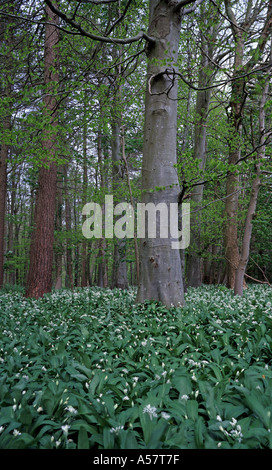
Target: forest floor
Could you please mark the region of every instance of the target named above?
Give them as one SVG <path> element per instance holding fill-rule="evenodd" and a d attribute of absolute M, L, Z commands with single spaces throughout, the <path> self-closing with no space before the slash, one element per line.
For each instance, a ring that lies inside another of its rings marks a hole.
<path fill-rule="evenodd" d="M 157 303 L 147 302 L 142 305 L 135 305 L 135 289 L 125 291 L 96 288 L 82 288 L 56 291 L 39 300 L 25 299 L 21 291 L 3 289 L 0 294 L 0 449 L 32 448 L 47 449 L 141 449 L 272 448 L 272 288 L 253 284 L 245 292 L 243 297 L 238 297 L 222 286 L 207 286 L 187 290 L 185 307 L 168 309 Z"/>

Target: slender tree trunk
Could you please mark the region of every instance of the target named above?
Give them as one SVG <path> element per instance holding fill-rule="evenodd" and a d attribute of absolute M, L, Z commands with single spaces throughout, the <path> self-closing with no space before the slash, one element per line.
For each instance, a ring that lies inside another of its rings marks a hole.
<path fill-rule="evenodd" d="M 82 202 L 83 207 L 87 202 L 87 187 L 88 183 L 87 168 L 87 127 L 86 104 L 86 96 L 84 101 L 83 132 L 83 184 L 82 195 L 83 193 Z M 86 288 L 87 284 L 87 242 L 85 238 L 82 243 L 81 262 L 81 286 Z"/>
<path fill-rule="evenodd" d="M 261 182 L 260 179 L 260 162 L 265 156 L 265 108 L 269 87 L 269 82 L 267 81 L 260 101 L 259 110 L 259 123 L 260 145 L 257 151 L 257 156 L 258 162 L 256 165 L 256 175 L 252 184 L 251 194 L 246 218 L 241 250 L 241 254 L 237 268 L 235 280 L 234 293 L 241 296 L 243 295 L 243 290 L 245 273 L 250 253 L 250 246 L 252 230 L 252 220 L 255 214 L 259 190 Z"/>
<path fill-rule="evenodd" d="M 64 191 L 65 213 L 65 226 L 67 235 L 66 242 L 66 286 L 73 290 L 74 285 L 73 276 L 73 272 L 72 253 L 73 251 L 71 239 L 71 215 L 70 196 L 68 193 L 68 169 L 66 164 L 64 167 Z"/>
<path fill-rule="evenodd" d="M 58 175 L 59 180 L 57 186 L 57 194 L 56 215 L 55 220 L 56 232 L 61 233 L 62 229 L 63 195 L 63 168 L 59 167 L 58 171 Z M 62 268 L 63 252 L 63 248 L 62 241 L 59 239 L 55 246 L 55 270 L 56 276 L 55 285 L 55 289 L 62 289 Z"/>
<path fill-rule="evenodd" d="M 174 67 L 177 62 L 181 23 L 181 17 L 174 4 L 164 0 L 150 0 L 149 35 L 156 38 L 155 44 L 150 44 L 147 49 L 148 63 L 147 75 L 148 79 L 145 102 L 145 119 L 142 176 L 142 203 L 166 204 L 169 214 L 169 203 L 178 203 L 178 195 L 180 191 L 178 177 L 174 167 L 176 161 L 177 113 L 177 82 L 173 82 L 172 78 L 164 73 L 165 69 Z M 156 238 L 149 238 L 146 231 L 145 238 L 140 240 L 139 246 L 140 262 L 140 276 L 137 301 L 142 302 L 149 299 L 160 301 L 167 306 L 184 304 L 184 293 L 180 258 L 178 250 L 174 249 L 171 244 L 172 238 L 160 238 L 160 229 L 157 216 L 157 231 Z M 163 189 L 156 191 L 156 186 Z M 169 93 L 164 92 L 170 88 Z M 167 62 L 167 68 L 163 63 Z"/>
<path fill-rule="evenodd" d="M 123 201 L 123 193 L 122 189 L 124 186 L 124 175 L 121 164 L 122 162 L 121 135 L 121 127 L 122 115 L 121 111 L 122 101 L 122 91 L 120 83 L 121 77 L 121 71 L 120 67 L 116 70 L 115 83 L 115 89 L 113 109 L 111 126 L 112 134 L 111 144 L 112 156 L 112 166 L 113 182 L 112 184 L 114 205 L 122 201 Z M 126 239 L 114 239 L 114 257 L 112 279 L 112 287 L 116 287 L 124 289 L 128 288 L 126 255 Z"/>
<path fill-rule="evenodd" d="M 8 145 L 2 142 L 0 152 L 0 289 L 3 285 L 4 279 L 4 264 L 5 242 L 5 231 L 6 223 L 5 219 L 6 211 L 7 186 L 7 167 L 8 149 Z M 3 123 L 3 127 L 6 131 L 10 127 L 8 121 Z"/>
<path fill-rule="evenodd" d="M 55 136 L 49 136 L 47 130 L 44 130 L 42 142 L 43 146 L 43 150 L 47 155 L 44 162 L 48 167 L 45 166 L 40 169 L 38 183 L 34 220 L 34 227 L 31 245 L 30 256 L 30 263 L 27 284 L 26 297 L 33 297 L 38 298 L 51 291 L 52 285 L 53 253 L 55 208 L 56 206 L 56 194 L 57 166 L 54 160 L 56 152 Z M 58 81 L 57 64 L 57 48 L 59 37 L 58 28 L 54 25 L 58 25 L 58 16 L 52 13 L 49 7 L 45 6 L 48 22 L 45 27 L 45 52 L 44 56 L 45 78 L 45 84 L 47 88 L 47 92 L 45 98 L 45 115 L 50 117 L 50 128 L 53 129 L 57 123 L 56 105 L 57 105 L 54 88 Z"/>
<path fill-rule="evenodd" d="M 16 214 L 16 203 L 15 205 L 17 194 L 16 169 L 14 166 L 11 171 L 11 184 L 10 207 L 10 214 L 9 212 L 10 217 L 8 225 L 8 234 L 7 249 L 10 254 L 13 260 L 15 255 L 14 248 L 14 218 Z M 15 283 L 15 268 L 14 263 L 9 268 L 8 281 L 11 285 Z"/>
<path fill-rule="evenodd" d="M 201 234 L 201 215 L 200 208 L 203 197 L 204 186 L 203 184 L 194 187 L 191 198 L 192 204 L 190 246 L 187 261 L 187 285 L 194 287 L 200 286 L 202 282 L 201 273 L 201 258 L 200 254 Z M 206 161 L 206 127 L 211 94 L 211 90 L 198 91 L 196 102 L 196 121 L 195 128 L 194 151 L 194 159 L 199 160 L 199 167 L 201 170 L 205 169 Z M 212 57 L 212 52 L 204 40 L 202 34 L 202 59 L 201 68 L 199 76 L 199 88 L 204 88 L 208 86 L 213 66 L 207 57 Z"/>
<path fill-rule="evenodd" d="M 248 1 L 245 17 L 243 22 L 238 22 L 231 7 L 231 0 L 225 0 L 225 4 L 226 12 L 230 22 L 235 45 L 234 70 L 233 76 L 231 98 L 230 104 L 231 108 L 230 125 L 230 137 L 229 164 L 233 165 L 238 163 L 240 158 L 241 138 L 243 115 L 243 111 L 247 96 L 245 92 L 245 79 L 237 77 L 252 70 L 260 61 L 265 48 L 266 43 L 271 36 L 272 24 L 272 0 L 267 3 L 267 13 L 259 36 L 257 39 L 257 46 L 254 53 L 250 58 L 246 64 L 244 64 L 244 51 L 246 35 L 249 31 L 250 27 L 258 22 L 258 15 L 262 8 L 261 4 L 257 5 L 253 9 L 253 3 Z M 238 228 L 238 205 L 239 183 L 239 176 L 238 171 L 231 171 L 227 178 L 227 194 L 225 206 L 227 221 L 225 236 L 225 250 L 227 286 L 234 289 L 236 272 L 240 261 L 237 232 Z"/>
<path fill-rule="evenodd" d="M 130 181 L 128 164 L 127 161 L 125 151 L 125 133 L 124 128 L 123 126 L 122 133 L 122 157 L 125 164 L 126 173 L 127 177 L 127 181 L 129 190 L 130 198 L 130 203 L 134 210 L 134 208 L 133 198 L 132 191 Z M 139 261 L 138 248 L 137 235 L 135 230 L 134 232 L 134 239 L 135 259 L 136 269 L 137 285 L 139 282 Z M 132 269 L 132 264 L 131 266 L 131 271 Z"/>
<path fill-rule="evenodd" d="M 113 191 L 114 203 L 120 202 L 120 188 L 123 183 L 123 176 L 121 168 L 121 162 L 122 158 L 121 149 L 121 122 L 118 116 L 121 110 L 117 110 L 112 123 L 112 152 L 113 174 Z M 126 255 L 126 243 L 125 239 L 116 239 L 114 242 L 114 261 L 113 268 L 112 287 L 116 287 L 124 289 L 128 288 Z M 120 107 L 119 100 L 118 103 Z"/>
<path fill-rule="evenodd" d="M 231 171 L 227 177 L 226 184 L 226 195 L 225 206 L 226 218 L 225 243 L 225 247 L 227 286 L 232 289 L 234 288 L 236 268 L 237 268 L 239 261 L 238 234 L 238 209 L 239 187 L 239 176 L 238 171 Z M 229 157 L 228 159 L 229 165 L 236 165 L 240 158 L 240 154 L 243 110 L 245 100 L 244 83 L 244 79 L 235 79 L 232 83 L 231 101 L 230 102 L 231 109 L 230 124 Z M 236 29 L 233 33 L 236 45 L 234 67 L 234 78 L 240 75 L 242 69 L 244 50 L 244 41 L 241 31 Z"/>
<path fill-rule="evenodd" d="M 0 90 L 2 96 L 6 103 L 6 111 L 4 116 L 2 116 L 2 121 L 0 127 L 3 137 L 0 143 L 0 289 L 3 285 L 4 279 L 4 264 L 5 242 L 6 221 L 5 219 L 6 215 L 7 185 L 7 162 L 9 150 L 9 147 L 7 143 L 8 139 L 8 135 L 11 128 L 11 117 L 12 113 L 11 96 L 12 87 L 9 79 L 11 70 L 11 55 L 5 56 L 5 63 L 2 64 L 2 69 L 4 88 Z M 4 20 L 0 25 L 0 42 L 5 41 L 10 48 L 12 43 L 12 38 L 9 31 L 9 37 L 5 40 L 6 28 L 10 22 L 7 19 L 7 25 Z"/>
<path fill-rule="evenodd" d="M 108 278 L 107 273 L 105 256 L 106 248 L 106 241 L 104 236 L 99 240 L 98 249 L 98 285 L 101 287 L 106 287 L 108 284 Z M 98 165 L 100 176 L 100 188 L 103 192 L 106 187 L 106 182 L 105 167 L 103 163 L 102 135 L 101 129 L 99 129 L 98 132 L 97 148 L 98 156 Z M 105 214 L 105 207 L 103 202 L 102 204 L 102 219 L 104 222 Z"/>

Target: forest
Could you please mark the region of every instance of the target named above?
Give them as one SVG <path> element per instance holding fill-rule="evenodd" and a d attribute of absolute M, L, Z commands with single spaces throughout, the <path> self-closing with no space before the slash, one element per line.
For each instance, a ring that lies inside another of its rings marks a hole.
<path fill-rule="evenodd" d="M 272 448 L 272 372 L 271 367 L 272 327 L 272 153 L 272 0 L 0 0 L 0 434 L 0 448 L 137 449 Z"/>

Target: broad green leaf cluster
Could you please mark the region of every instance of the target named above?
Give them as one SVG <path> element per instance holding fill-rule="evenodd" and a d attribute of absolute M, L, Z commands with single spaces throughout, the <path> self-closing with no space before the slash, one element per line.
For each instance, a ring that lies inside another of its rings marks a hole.
<path fill-rule="evenodd" d="M 0 301 L 0 449 L 34 448 L 99 449 L 132 449 L 271 448 L 272 406 L 271 334 L 272 318 L 272 288 L 254 285 L 249 287 L 242 298 L 237 298 L 232 292 L 221 286 L 205 286 L 187 291 L 185 308 L 166 308 L 159 303 L 147 302 L 143 305 L 135 305 L 135 290 L 84 288 L 57 291 L 38 300 L 24 298 L 21 291 L 1 290 Z"/>

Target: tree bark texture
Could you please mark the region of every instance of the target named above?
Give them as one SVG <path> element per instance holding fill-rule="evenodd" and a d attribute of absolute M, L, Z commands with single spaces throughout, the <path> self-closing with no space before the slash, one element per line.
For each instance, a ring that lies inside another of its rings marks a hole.
<path fill-rule="evenodd" d="M 32 236 L 30 254 L 30 264 L 27 283 L 26 297 L 41 297 L 46 293 L 51 291 L 52 285 L 53 253 L 55 211 L 56 205 L 56 195 L 57 165 L 54 160 L 56 151 L 55 132 L 44 130 L 42 140 L 43 149 L 46 154 L 44 165 L 39 171 L 38 186 L 36 200 L 34 219 L 34 228 Z M 59 38 L 58 28 L 53 25 L 58 24 L 58 16 L 52 13 L 48 6 L 46 10 L 48 22 L 45 27 L 45 44 L 44 63 L 45 83 L 47 90 L 44 102 L 45 108 L 45 114 L 51 116 L 50 123 L 51 131 L 57 125 L 56 100 L 54 90 L 55 85 L 58 81 L 57 65 L 58 67 L 57 46 Z"/>
<path fill-rule="evenodd" d="M 261 184 L 260 175 L 260 162 L 265 156 L 265 108 L 269 87 L 269 83 L 267 80 L 259 106 L 259 123 L 260 145 L 257 151 L 257 155 L 256 174 L 252 184 L 251 193 L 245 224 L 240 257 L 236 273 L 234 290 L 234 294 L 242 296 L 243 294 L 244 279 L 247 265 L 250 253 L 250 246 L 252 230 L 252 222 L 256 209 L 259 190 Z"/>
<path fill-rule="evenodd" d="M 86 99 L 84 100 L 83 123 L 83 185 L 82 204 L 83 207 L 87 202 L 88 175 L 87 166 L 87 134 L 88 130 L 87 127 L 86 104 Z M 87 285 L 88 274 L 87 273 L 87 258 L 88 260 L 87 251 L 87 242 L 85 238 L 82 242 L 81 261 L 81 270 L 82 274 L 81 281 L 81 287 L 86 287 Z"/>
<path fill-rule="evenodd" d="M 123 183 L 123 175 L 121 167 L 122 154 L 121 153 L 121 121 L 118 117 L 120 110 L 117 110 L 117 115 L 115 115 L 112 124 L 112 153 L 113 175 L 113 184 L 114 204 L 120 202 L 120 187 Z M 128 288 L 126 255 L 126 243 L 125 239 L 114 239 L 114 258 L 112 278 L 112 287 L 115 287 L 124 289 Z M 119 100 L 118 103 L 120 106 Z"/>
<path fill-rule="evenodd" d="M 142 203 L 165 203 L 169 210 L 169 203 L 178 203 L 178 195 L 180 191 L 178 178 L 174 165 L 176 161 L 177 102 L 177 83 L 164 73 L 166 68 L 175 68 L 177 62 L 181 23 L 181 17 L 173 3 L 165 0 L 150 0 L 149 35 L 156 38 L 155 44 L 149 44 L 147 48 L 148 66 L 147 73 L 148 83 L 153 76 L 151 94 L 148 85 L 146 90 L 142 182 Z M 138 302 L 149 300 L 160 301 L 167 306 L 184 304 L 184 293 L 179 250 L 173 249 L 171 245 L 172 237 L 160 238 L 158 219 L 156 238 L 149 238 L 147 232 L 144 238 L 139 240 L 140 267 L 140 276 L 137 297 Z M 155 188 L 162 187 L 161 191 Z"/>
<path fill-rule="evenodd" d="M 57 199 L 56 206 L 56 211 L 55 224 L 56 232 L 61 233 L 62 229 L 63 195 L 63 168 L 59 166 L 58 171 L 58 179 L 56 201 Z M 55 245 L 54 249 L 55 271 L 55 289 L 62 289 L 62 272 L 63 250 L 63 246 L 62 241 L 58 240 L 58 241 Z"/>
<path fill-rule="evenodd" d="M 5 219 L 6 213 L 7 183 L 7 163 L 8 153 L 9 149 L 7 144 L 1 141 L 0 156 L 0 289 L 3 285 L 4 279 L 4 264 L 5 242 L 5 231 L 6 223 Z M 10 126 L 10 120 L 8 117 L 3 123 L 3 130 L 9 130 Z"/>
<path fill-rule="evenodd" d="M 239 188 L 239 176 L 238 171 L 233 171 L 228 174 L 226 182 L 226 197 L 225 208 L 226 218 L 225 241 L 226 275 L 226 284 L 230 289 L 234 289 L 236 271 L 239 261 L 238 234 L 238 210 Z M 240 154 L 243 108 L 245 102 L 244 79 L 237 79 L 232 82 L 232 88 L 230 104 L 231 108 L 230 123 L 229 157 L 228 159 L 229 165 L 237 164 L 241 156 L 241 152 Z M 235 29 L 233 33 L 235 39 L 236 47 L 235 51 L 234 72 L 234 78 L 240 75 L 242 70 L 243 57 L 244 53 L 244 41 L 240 29 L 237 33 Z"/>
<path fill-rule="evenodd" d="M 245 16 L 243 21 L 238 22 L 231 7 L 231 0 L 225 0 L 225 4 L 226 12 L 231 24 L 233 38 L 235 43 L 235 50 L 233 76 L 231 98 L 230 104 L 231 108 L 230 124 L 231 128 L 230 135 L 230 142 L 229 163 L 235 165 L 239 162 L 240 156 L 240 143 L 242 128 L 243 116 L 243 112 L 247 96 L 245 90 L 245 78 L 238 78 L 241 74 L 246 73 L 253 69 L 260 61 L 269 37 L 271 37 L 272 23 L 272 0 L 268 1 L 266 15 L 257 40 L 257 46 L 255 52 L 245 64 L 243 62 L 244 58 L 245 40 L 247 35 L 250 31 L 250 27 L 258 22 L 258 15 L 263 8 L 261 3 L 253 7 L 253 2 L 248 2 Z M 236 272 L 240 261 L 237 232 L 238 214 L 239 176 L 237 172 L 231 171 L 227 178 L 227 190 L 225 208 L 227 218 L 225 236 L 225 248 L 227 287 L 234 288 Z"/>
<path fill-rule="evenodd" d="M 203 197 L 204 185 L 202 184 L 194 187 L 192 193 L 191 199 L 192 203 L 190 249 L 188 250 L 187 267 L 187 286 L 196 287 L 200 286 L 202 282 L 201 269 L 201 257 L 200 253 L 201 235 L 201 213 L 200 208 Z M 200 89 L 197 93 L 196 106 L 196 117 L 194 141 L 194 150 L 193 157 L 199 161 L 199 167 L 201 170 L 205 169 L 206 161 L 206 150 L 207 120 L 211 94 L 211 89 L 201 91 Z M 202 34 L 202 57 L 198 88 L 204 88 L 209 85 L 211 73 L 214 67 L 210 60 L 213 54 L 213 47 L 208 45 Z M 215 37 L 215 31 L 208 31 L 211 35 L 212 32 Z"/>
<path fill-rule="evenodd" d="M 12 89 L 10 80 L 9 79 L 11 72 L 11 55 L 6 55 L 2 63 L 3 87 L 0 91 L 6 103 L 6 112 L 2 119 L 0 129 L 2 132 L 2 139 L 0 142 L 0 289 L 3 285 L 4 281 L 4 265 L 5 243 L 6 221 L 7 185 L 7 163 L 9 151 L 9 147 L 7 143 L 8 139 L 8 135 L 11 128 L 11 117 L 12 113 L 11 96 Z M 6 42 L 8 48 L 12 49 L 12 37 L 10 29 L 8 38 L 5 38 L 6 30 L 9 25 L 9 20 L 3 20 L 0 25 L 0 36 L 1 40 Z"/>

